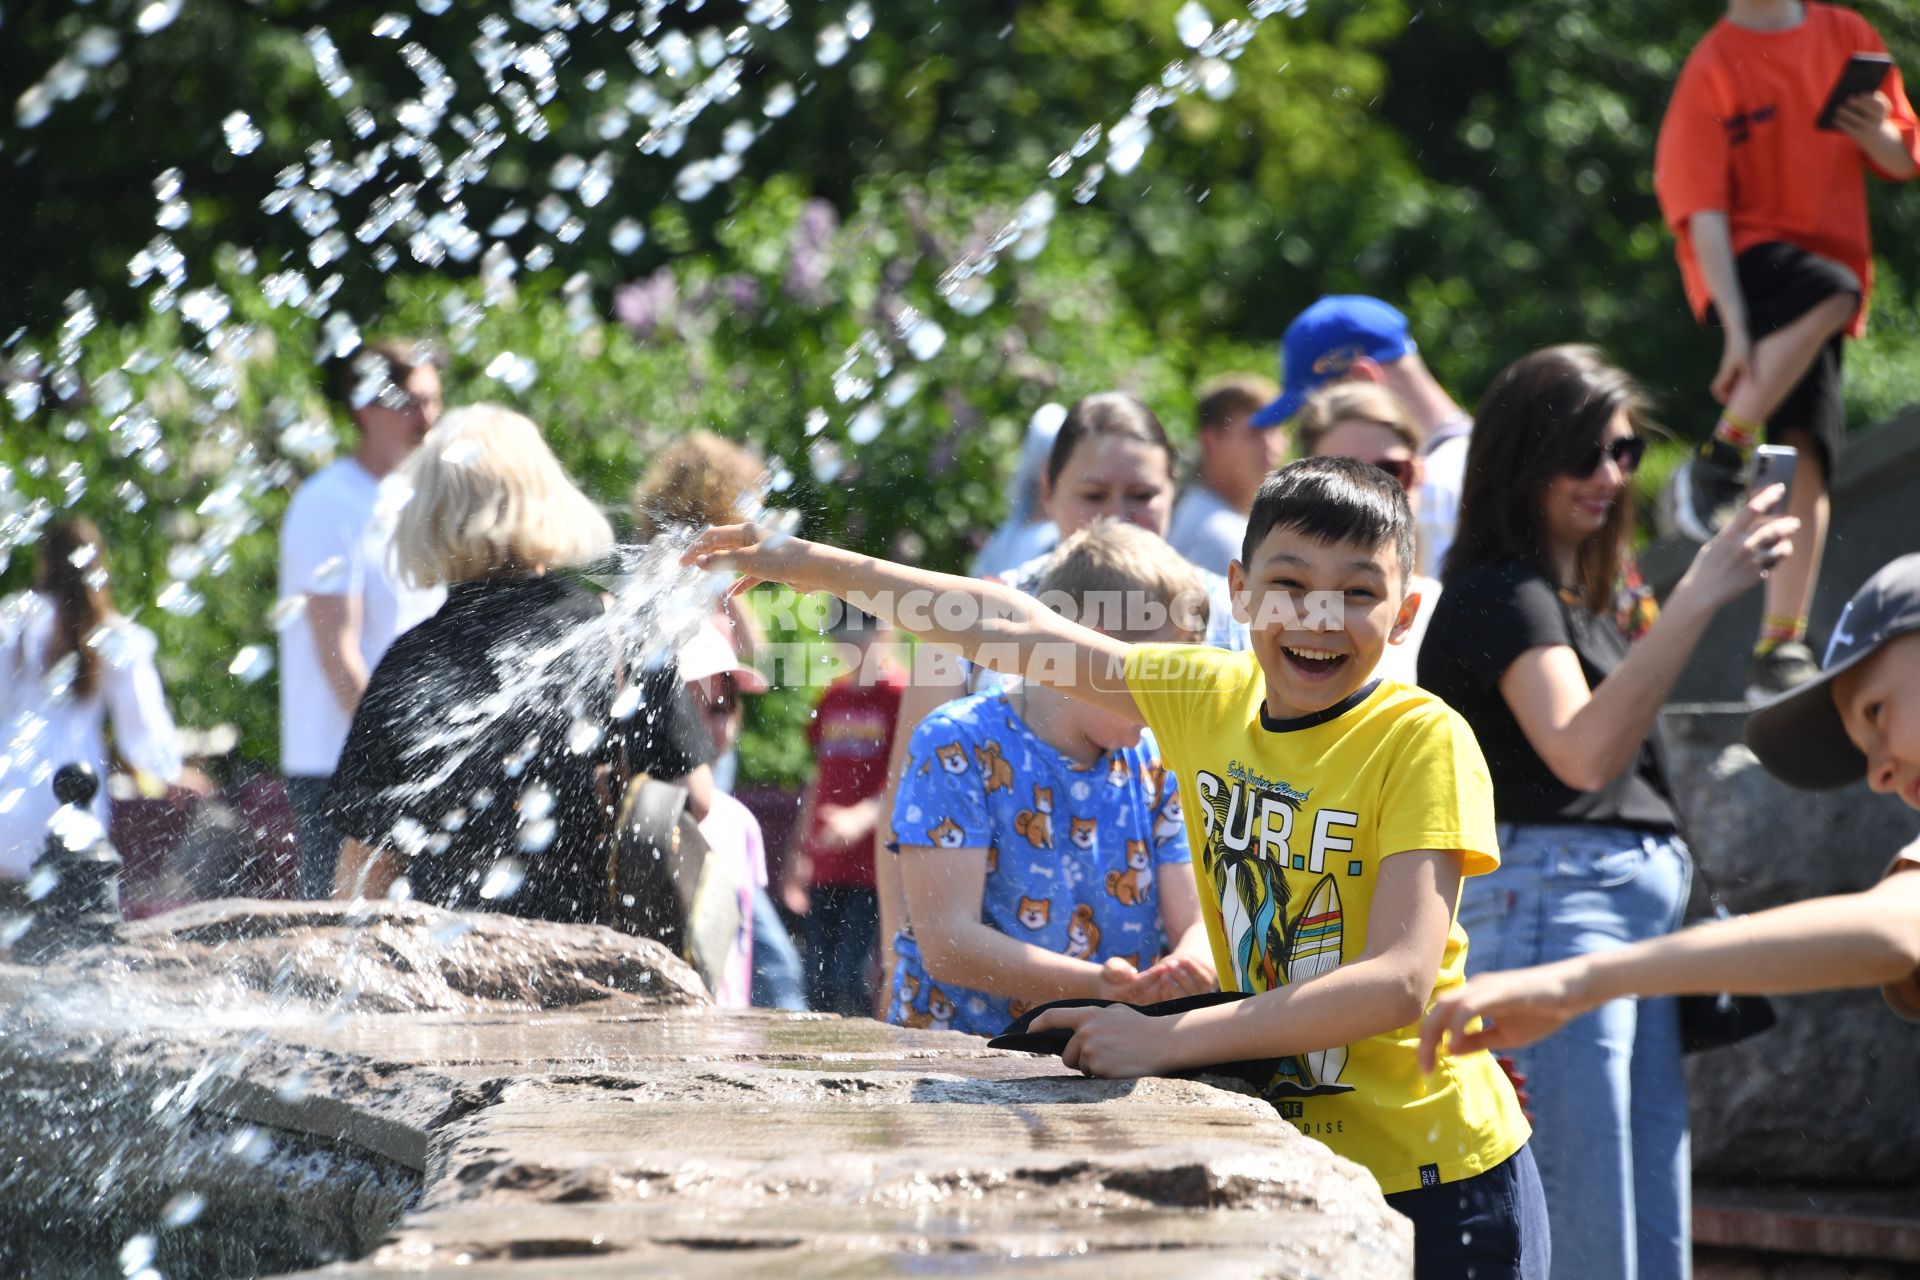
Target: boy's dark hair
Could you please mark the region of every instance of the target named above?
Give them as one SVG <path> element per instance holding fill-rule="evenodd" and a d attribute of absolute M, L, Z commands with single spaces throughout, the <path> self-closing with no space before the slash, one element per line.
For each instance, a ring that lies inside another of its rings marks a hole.
<path fill-rule="evenodd" d="M 1551 581 L 1557 580 L 1541 521 L 1541 496 L 1547 484 L 1588 458 L 1611 421 L 1624 409 L 1637 434 L 1647 428 L 1648 397 L 1627 373 L 1607 363 L 1595 346 L 1571 344 L 1540 349 L 1516 360 L 1497 375 L 1480 400 L 1470 441 L 1455 535 L 1442 574 L 1449 582 L 1479 563 L 1519 561 L 1533 566 Z M 1574 588 L 1590 612 L 1609 611 L 1626 537 L 1634 522 L 1631 484 L 1622 493 L 1602 529 L 1587 540 L 1578 555 Z"/>
<path fill-rule="evenodd" d="M 424 366 L 445 367 L 444 355 L 435 344 L 423 340 L 387 338 L 361 344 L 345 355 L 330 359 L 325 367 L 324 390 L 329 399 L 351 418 L 367 405 L 354 403 L 356 391 L 372 367 L 369 362 L 376 361 L 384 363 L 384 380 L 399 389 L 417 368 Z"/>
<path fill-rule="evenodd" d="M 1261 375 L 1234 372 L 1211 380 L 1200 387 L 1196 415 L 1197 426 L 1202 430 L 1226 428 L 1278 397 L 1279 390 L 1272 380 Z"/>
<path fill-rule="evenodd" d="M 1391 542 L 1399 563 L 1403 583 L 1411 576 L 1415 562 L 1415 524 L 1405 492 L 1390 473 L 1370 464 L 1346 457 L 1312 457 L 1285 464 L 1266 477 L 1253 501 L 1241 553 L 1241 564 L 1249 565 L 1253 551 L 1274 528 L 1296 532 L 1320 543 L 1348 543 L 1374 548 Z"/>
<path fill-rule="evenodd" d="M 1083 441 L 1100 436 L 1113 436 L 1157 446 L 1166 454 L 1170 473 L 1173 467 L 1174 450 L 1163 426 L 1152 410 L 1136 397 L 1122 392 L 1108 391 L 1082 397 L 1071 406 L 1057 434 L 1047 462 L 1046 474 L 1049 487 L 1056 485 L 1074 451 Z"/>

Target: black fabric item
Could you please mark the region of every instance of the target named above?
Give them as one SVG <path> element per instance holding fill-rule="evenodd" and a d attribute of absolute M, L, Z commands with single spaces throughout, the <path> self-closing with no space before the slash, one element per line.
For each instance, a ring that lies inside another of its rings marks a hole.
<path fill-rule="evenodd" d="M 1836 295 L 1860 296 L 1859 284 L 1844 266 L 1786 242 L 1768 242 L 1752 246 L 1737 257 L 1736 268 L 1747 315 L 1749 336 L 1753 343 L 1795 321 L 1817 305 Z M 1781 445 L 1783 432 L 1793 429 L 1808 431 L 1824 456 L 1825 474 L 1831 476 L 1845 443 L 1846 432 L 1842 369 L 1846 336 L 1840 333 L 1827 342 L 1804 375 L 1767 420 L 1766 440 Z M 1720 328 L 1718 312 L 1710 305 L 1705 320 L 1709 327 Z"/>
<path fill-rule="evenodd" d="M 1028 1029 L 1037 1017 L 1048 1010 L 1093 1007 L 1103 1008 L 1120 1002 L 1097 998 L 1070 998 L 1043 1003 L 1029 1010 L 987 1043 L 988 1047 L 1056 1056 L 1062 1056 L 1074 1033 L 1064 1028 L 1035 1032 Z M 1177 1077 L 1223 1076 L 1242 1080 L 1257 1088 L 1265 1088 L 1281 1065 L 1281 1058 L 1222 1063 L 1171 1073 Z M 1162 1017 L 1247 999 L 1251 993 L 1235 991 L 1217 991 L 1188 996 L 1136 1007 L 1138 1012 L 1151 1017 Z"/>
<path fill-rule="evenodd" d="M 1531 648 L 1562 645 L 1572 647 L 1590 687 L 1595 687 L 1624 660 L 1629 643 L 1613 621 L 1570 603 L 1533 566 L 1511 562 L 1473 566 L 1448 580 L 1430 622 L 1418 659 L 1419 684 L 1451 705 L 1471 726 L 1486 758 L 1495 791 L 1496 816 L 1500 822 L 1539 823 L 1579 822 L 1671 833 L 1678 825 L 1666 777 L 1663 742 L 1657 725 L 1628 770 L 1598 791 L 1582 792 L 1566 786 L 1536 754 L 1499 689 L 1499 682 L 1514 660 Z"/>
<path fill-rule="evenodd" d="M 712 757 L 712 742 L 673 665 L 644 673 L 640 709 L 623 723 L 609 714 L 622 670 L 602 629 L 586 627 L 604 613 L 600 598 L 558 574 L 523 580 L 484 580 L 455 585 L 438 613 L 398 638 L 380 661 L 356 714 L 328 795 L 329 816 L 346 835 L 408 855 L 406 871 L 414 898 L 449 908 L 494 910 L 563 922 L 592 922 L 603 914 L 613 813 L 621 793 L 620 768 L 676 779 Z M 524 868 L 525 880 L 515 892 L 487 899 L 480 892 L 497 863 L 511 856 Z M 578 752 L 570 741 L 579 725 L 600 729 L 599 740 Z M 526 807 L 551 800 L 545 819 Z"/>
<path fill-rule="evenodd" d="M 1760 995 L 1698 994 L 1678 997 L 1677 1006 L 1683 1055 L 1730 1046 L 1774 1027 L 1777 1020 L 1775 1008 L 1768 998 Z M 1682 927 L 1731 917 L 1729 912 L 1710 883 L 1700 862 L 1695 859 Z"/>

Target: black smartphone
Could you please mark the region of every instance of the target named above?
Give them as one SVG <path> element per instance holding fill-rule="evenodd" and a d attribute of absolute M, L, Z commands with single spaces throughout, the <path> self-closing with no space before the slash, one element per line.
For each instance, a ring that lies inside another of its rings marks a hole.
<path fill-rule="evenodd" d="M 1877 91 L 1885 80 L 1894 65 L 1892 57 L 1884 53 L 1853 53 L 1844 67 L 1816 121 L 1816 129 L 1831 131 L 1837 129 L 1833 116 L 1841 104 L 1858 95 Z"/>

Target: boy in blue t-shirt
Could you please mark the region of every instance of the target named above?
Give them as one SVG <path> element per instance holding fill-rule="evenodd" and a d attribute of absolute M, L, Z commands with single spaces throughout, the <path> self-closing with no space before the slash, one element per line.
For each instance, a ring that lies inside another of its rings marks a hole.
<path fill-rule="evenodd" d="M 1216 982 L 1200 911 L 1177 788 L 1152 739 L 1140 726 L 1032 682 L 956 700 L 933 712 L 914 732 L 892 819 L 911 921 L 894 942 L 898 959 L 889 1022 L 993 1036 L 1034 1003 L 1087 995 L 1141 1003 L 1214 989 Z M 1190 567 L 1156 536 L 1134 527 L 1100 523 L 1072 537 L 1053 555 L 1035 588 L 1037 595 L 1085 605 L 1103 594 L 1167 613 L 1181 595 L 1204 604 L 1204 589 Z M 1157 638 L 1192 640 L 1197 634 L 1170 622 L 1153 630 Z"/>

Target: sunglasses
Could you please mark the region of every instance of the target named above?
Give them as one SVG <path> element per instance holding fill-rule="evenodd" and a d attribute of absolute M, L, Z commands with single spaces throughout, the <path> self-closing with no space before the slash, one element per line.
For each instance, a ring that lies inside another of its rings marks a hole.
<path fill-rule="evenodd" d="M 1592 476 L 1599 468 L 1604 458 L 1610 456 L 1624 475 L 1632 475 L 1642 460 L 1646 446 L 1645 441 L 1636 435 L 1616 439 L 1605 445 L 1594 445 L 1589 452 L 1564 468 L 1566 475 L 1583 479 Z"/>

